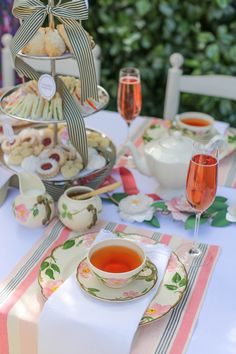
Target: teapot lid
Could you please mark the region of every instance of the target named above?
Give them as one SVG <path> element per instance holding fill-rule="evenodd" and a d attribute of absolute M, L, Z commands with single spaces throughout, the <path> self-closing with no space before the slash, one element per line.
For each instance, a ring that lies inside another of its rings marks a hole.
<path fill-rule="evenodd" d="M 192 140 L 182 135 L 180 131 L 175 131 L 170 135 L 158 141 L 152 142 L 147 144 L 148 146 L 146 152 L 159 160 L 167 162 L 184 162 L 189 161 L 192 150 Z"/>
<path fill-rule="evenodd" d="M 170 134 L 169 136 L 162 139 L 161 139 L 159 143 L 161 147 L 165 148 L 163 149 L 168 149 L 172 151 L 175 151 L 182 152 L 186 151 L 186 147 L 190 147 L 190 144 L 192 147 L 192 143 L 190 139 L 183 136 L 181 132 L 179 131 L 174 131 L 171 136 Z"/>

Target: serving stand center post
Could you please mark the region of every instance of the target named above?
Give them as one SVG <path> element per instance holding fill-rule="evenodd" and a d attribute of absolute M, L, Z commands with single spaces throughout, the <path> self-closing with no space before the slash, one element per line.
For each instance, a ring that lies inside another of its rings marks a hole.
<path fill-rule="evenodd" d="M 50 58 L 51 74 L 51 75 L 55 81 L 56 71 L 56 61 L 53 57 L 51 60 Z M 58 141 L 58 123 L 55 123 L 53 126 L 53 132 L 54 140 L 53 138 L 54 143 L 54 147 L 57 145 Z M 49 16 L 49 27 L 54 30 L 55 28 L 54 16 L 51 13 Z M 54 6 L 54 0 L 48 0 L 48 6 Z"/>

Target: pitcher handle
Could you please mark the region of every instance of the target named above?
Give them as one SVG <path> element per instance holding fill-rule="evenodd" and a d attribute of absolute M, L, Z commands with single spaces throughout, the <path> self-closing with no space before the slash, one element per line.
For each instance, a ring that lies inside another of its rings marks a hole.
<path fill-rule="evenodd" d="M 49 198 L 48 200 L 47 196 L 41 195 L 37 197 L 37 201 L 39 204 L 43 204 L 45 208 L 46 216 L 43 220 L 42 223 L 44 225 L 48 225 L 49 222 L 51 218 L 52 210 L 51 208 Z"/>

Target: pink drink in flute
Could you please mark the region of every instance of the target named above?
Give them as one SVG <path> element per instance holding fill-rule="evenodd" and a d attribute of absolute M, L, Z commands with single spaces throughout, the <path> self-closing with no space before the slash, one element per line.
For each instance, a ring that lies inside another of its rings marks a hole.
<path fill-rule="evenodd" d="M 202 252 L 197 243 L 196 242 L 196 238 L 198 237 L 200 220 L 202 213 L 208 209 L 213 202 L 215 198 L 217 187 L 218 163 L 218 148 L 212 147 L 207 144 L 203 144 L 195 141 L 191 159 L 189 165 L 186 182 L 186 195 L 188 203 L 192 206 L 196 214 L 193 244 L 185 243 L 176 249 L 176 251 L 180 258 L 186 265 L 198 267 L 206 265 L 206 260 L 203 261 Z M 195 257 L 196 262 L 192 263 Z"/>
<path fill-rule="evenodd" d="M 136 68 L 129 67 L 120 69 L 119 78 L 118 93 L 117 102 L 118 110 L 120 114 L 125 120 L 127 124 L 128 128 L 128 132 L 126 142 L 129 140 L 129 128 L 132 122 L 139 114 L 141 110 L 142 101 L 141 86 L 140 71 Z M 131 156 L 128 155 L 128 158 L 131 159 Z"/>
<path fill-rule="evenodd" d="M 187 190 L 187 199 L 190 204 L 196 211 L 201 212 L 207 209 L 212 203 L 215 197 L 217 185 L 217 161 L 215 157 L 208 155 L 199 154 L 193 156 L 190 162 L 187 178 L 186 188 Z"/>
<path fill-rule="evenodd" d="M 218 162 L 218 150 L 212 151 L 208 151 L 208 149 L 199 143 L 195 143 L 193 154 L 190 162 L 187 176 L 186 185 L 186 191 L 187 199 L 190 205 L 194 208 L 196 213 L 196 217 L 194 235 L 194 242 L 198 235 L 200 220 L 202 214 L 213 202 L 215 198 L 217 186 Z M 200 250 L 195 243 L 191 249 L 190 247 L 189 253 L 194 256 L 197 256 L 201 254 L 201 250 Z"/>
<path fill-rule="evenodd" d="M 128 125 L 129 126 L 134 119 L 134 118 L 138 116 L 141 110 L 141 83 L 139 77 L 125 76 L 120 77 L 120 78 L 118 90 L 118 108 L 119 112 L 124 119 L 125 119 Z"/>

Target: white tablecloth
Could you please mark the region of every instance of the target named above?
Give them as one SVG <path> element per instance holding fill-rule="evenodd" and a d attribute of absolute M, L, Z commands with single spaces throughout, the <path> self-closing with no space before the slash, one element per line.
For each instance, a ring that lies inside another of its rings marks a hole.
<path fill-rule="evenodd" d="M 221 254 L 218 261 L 201 310 L 199 315 L 199 319 L 187 351 L 188 354 L 197 354 L 202 353 L 213 354 L 227 354 L 236 353 L 236 302 L 235 298 L 236 290 L 235 272 L 236 266 L 236 224 L 232 224 L 231 226 L 222 228 L 216 228 L 205 225 L 200 226 L 199 242 L 221 245 Z M 11 205 L 18 191 L 13 189 L 9 191 L 7 200 L 0 209 L 0 223 L 1 227 L 0 240 L 0 281 L 2 281 L 19 261 L 30 249 L 43 233 L 43 228 L 33 230 L 24 228 L 15 222 L 11 209 Z M 91 117 L 86 119 L 87 126 L 103 131 L 118 145 L 125 140 L 127 132 L 125 122 L 121 119 L 117 113 L 101 112 Z M 191 239 L 193 232 L 184 230 L 183 222 L 173 222 L 169 216 L 161 216 L 159 218 L 161 225 L 160 231 L 185 237 Z M 156 186 L 155 181 L 151 178 L 140 175 L 137 171 L 133 171 L 138 187 L 141 191 L 146 193 L 153 192 Z M 109 203 L 104 203 L 102 218 L 108 221 L 113 221 L 118 223 L 122 222 L 117 213 L 117 207 Z M 231 204 L 236 202 L 236 189 L 232 189 L 223 187 L 219 187 L 217 194 L 226 196 Z M 134 123 L 132 129 L 134 129 L 143 121 L 139 117 Z M 141 224 L 140 227 L 149 227 L 149 226 Z"/>

